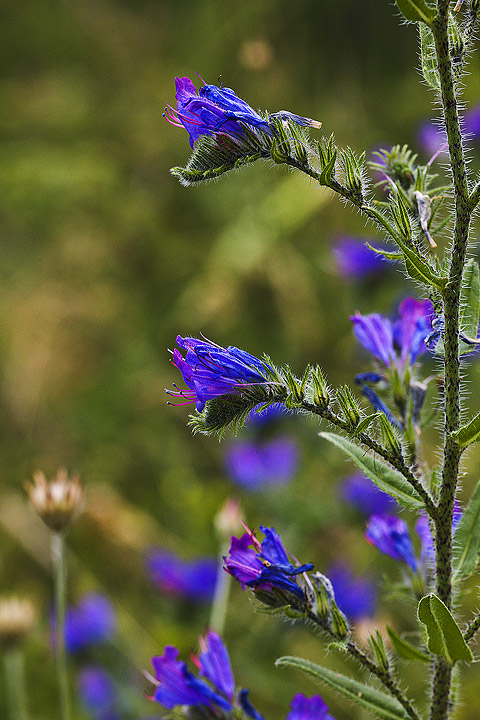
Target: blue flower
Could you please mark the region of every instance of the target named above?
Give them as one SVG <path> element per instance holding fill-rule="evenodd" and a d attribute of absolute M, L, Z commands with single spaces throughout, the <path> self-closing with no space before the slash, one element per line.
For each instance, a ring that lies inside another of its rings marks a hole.
<path fill-rule="evenodd" d="M 109 673 L 99 666 L 88 666 L 80 672 L 77 680 L 79 693 L 82 703 L 96 718 L 102 718 L 113 710 L 117 702 L 117 693 L 113 679 Z"/>
<path fill-rule="evenodd" d="M 280 111 L 269 116 L 268 120 L 263 117 L 249 106 L 245 101 L 238 97 L 232 89 L 213 85 L 204 85 L 198 92 L 189 77 L 175 78 L 176 90 L 177 110 L 168 105 L 164 114 L 168 121 L 177 126 L 183 127 L 188 131 L 191 148 L 200 136 L 222 133 L 229 136 L 245 136 L 245 126 L 257 129 L 271 136 L 276 132 L 269 121 L 273 118 L 279 118 L 284 121 L 290 121 L 303 126 L 320 127 L 321 123 L 310 119 L 301 117 L 287 111 Z"/>
<path fill-rule="evenodd" d="M 266 486 L 283 484 L 289 481 L 296 471 L 298 464 L 298 448 L 295 442 L 287 437 L 282 437 L 263 442 L 255 441 L 237 441 L 230 446 L 225 455 L 225 463 L 227 472 L 234 482 L 247 490 L 254 491 Z"/>
<path fill-rule="evenodd" d="M 434 567 L 436 562 L 436 557 L 433 537 L 428 517 L 426 513 L 422 512 L 415 525 L 415 530 L 421 541 L 421 552 L 420 559 L 422 567 Z M 453 536 L 462 518 L 463 512 L 457 500 L 455 500 L 452 521 L 452 534 Z"/>
<path fill-rule="evenodd" d="M 394 516 L 382 516 L 374 515 L 369 520 L 365 535 L 366 540 L 384 553 L 399 561 L 403 561 L 411 568 L 413 572 L 417 571 L 418 565 L 414 551 L 411 537 L 407 526 L 404 520 Z"/>
<path fill-rule="evenodd" d="M 207 401 L 222 395 L 231 394 L 236 395 L 241 394 L 242 386 L 261 385 L 265 386 L 270 383 L 264 374 L 271 368 L 249 353 L 232 346 L 225 348 L 205 340 L 201 340 L 194 338 L 177 336 L 177 343 L 186 353 L 184 358 L 178 349 L 173 350 L 173 363 L 181 372 L 184 380 L 190 391 L 175 390 L 168 393 L 186 399 L 186 404 L 195 402 L 199 413 L 203 410 Z"/>
<path fill-rule="evenodd" d="M 99 593 L 93 593 L 84 596 L 76 607 L 71 607 L 67 609 L 65 621 L 65 643 L 68 652 L 73 653 L 81 651 L 100 644 L 112 637 L 116 626 L 116 617 L 114 609 L 107 597 Z"/>
<path fill-rule="evenodd" d="M 261 544 L 252 533 L 246 533 L 240 538 L 232 537 L 229 554 L 224 558 L 225 568 L 241 585 L 244 590 L 248 587 L 257 592 L 261 592 L 263 597 L 267 598 L 272 593 L 270 599 L 273 603 L 277 599 L 280 605 L 295 602 L 303 605 L 305 598 L 304 590 L 298 585 L 294 576 L 312 569 L 314 564 L 309 563 L 299 566 L 293 565 L 288 558 L 287 552 L 274 528 L 259 527 L 265 536 Z"/>
<path fill-rule="evenodd" d="M 333 246 L 333 253 L 338 271 L 341 276 L 350 279 L 356 279 L 363 278 L 372 274 L 383 271 L 387 268 L 386 260 L 381 256 L 377 254 L 368 247 L 366 243 L 357 238 L 348 236 L 339 239 Z"/>
<path fill-rule="evenodd" d="M 285 720 L 335 720 L 328 712 L 328 707 L 320 696 L 318 695 L 308 698 L 300 692 L 291 700 L 291 711 L 287 716 Z"/>
<path fill-rule="evenodd" d="M 195 601 L 208 602 L 213 598 L 218 572 L 216 558 L 200 557 L 190 560 L 185 560 L 168 550 L 155 548 L 148 552 L 146 558 L 146 567 L 153 582 L 165 593 L 184 597 Z"/>
<path fill-rule="evenodd" d="M 430 300 L 417 300 L 411 297 L 406 297 L 399 306 L 399 312 L 400 318 L 393 323 L 388 319 L 378 314 L 373 314 L 364 316 L 359 313 L 351 317 L 354 327 L 355 335 L 360 342 L 372 355 L 383 363 L 387 368 L 392 367 L 403 368 L 408 363 L 413 365 L 420 354 L 426 351 L 425 340 L 431 332 L 431 319 L 433 315 L 433 308 Z"/>
<path fill-rule="evenodd" d="M 375 613 L 377 604 L 377 594 L 375 585 L 373 581 L 367 578 L 361 577 L 354 577 L 350 569 L 346 566 L 337 563 L 331 566 L 327 571 L 327 575 L 334 588 L 335 596 L 335 600 L 340 610 L 349 618 L 354 621 L 373 617 Z"/>
<path fill-rule="evenodd" d="M 152 699 L 168 709 L 173 709 L 179 706 L 195 707 L 204 706 L 212 710 L 216 718 L 218 712 L 223 716 L 222 711 L 229 713 L 240 704 L 236 696 L 234 679 L 227 650 L 221 638 L 217 633 L 210 631 L 200 640 L 201 652 L 200 656 L 194 660 L 199 669 L 199 674 L 208 680 L 208 683 L 194 675 L 188 668 L 185 662 L 178 660 L 179 650 L 172 646 L 166 646 L 163 655 L 152 658 L 157 686 Z"/>
<path fill-rule="evenodd" d="M 367 516 L 388 514 L 394 512 L 398 507 L 397 501 L 386 493 L 378 489 L 376 485 L 366 476 L 359 474 L 353 474 L 342 481 L 340 488 L 340 493 L 342 498 L 363 514 Z"/>

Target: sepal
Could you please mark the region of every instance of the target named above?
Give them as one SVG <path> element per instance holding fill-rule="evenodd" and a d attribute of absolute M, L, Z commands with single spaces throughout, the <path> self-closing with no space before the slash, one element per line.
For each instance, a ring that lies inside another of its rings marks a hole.
<path fill-rule="evenodd" d="M 340 406 L 344 416 L 345 421 L 348 426 L 350 431 L 354 431 L 360 422 L 361 416 L 359 407 L 350 389 L 346 384 L 337 389 L 336 394 L 336 398 Z"/>
<path fill-rule="evenodd" d="M 413 22 L 421 22 L 430 26 L 437 15 L 436 9 L 432 7 L 423 0 L 396 0 L 397 7 L 406 20 Z"/>
<path fill-rule="evenodd" d="M 321 185 L 328 185 L 335 179 L 335 175 L 337 156 L 338 151 L 334 141 L 334 136 L 332 133 L 329 138 L 323 138 L 317 143 L 318 157 L 320 168 L 320 177 L 319 181 Z"/>
<path fill-rule="evenodd" d="M 390 664 L 382 635 L 377 628 L 374 634 L 369 635 L 368 640 L 372 654 L 377 665 L 385 672 L 389 672 L 390 668 Z"/>

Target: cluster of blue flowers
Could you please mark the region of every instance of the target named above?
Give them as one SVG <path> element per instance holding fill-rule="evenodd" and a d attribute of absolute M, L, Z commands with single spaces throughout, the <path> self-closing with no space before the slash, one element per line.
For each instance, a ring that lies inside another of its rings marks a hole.
<path fill-rule="evenodd" d="M 287 111 L 280 111 L 263 117 L 243 100 L 237 96 L 233 90 L 229 88 L 206 84 L 197 92 L 193 82 L 187 77 L 175 78 L 177 107 L 166 106 L 165 116 L 168 121 L 177 126 L 185 128 L 189 134 L 190 145 L 193 149 L 195 141 L 202 136 L 226 135 L 232 138 L 242 138 L 245 134 L 245 128 L 254 128 L 270 136 L 276 133 L 273 122 L 277 118 L 283 121 L 290 121 L 305 127 L 320 127 L 321 123 L 311 119 L 299 116 Z"/>
<path fill-rule="evenodd" d="M 193 659 L 200 677 L 191 672 L 185 662 L 179 659 L 179 650 L 173 646 L 166 646 L 163 655 L 154 657 L 152 661 L 155 675 L 156 688 L 151 698 L 167 709 L 181 708 L 185 710 L 189 708 L 201 708 L 205 711 L 202 717 L 219 719 L 231 717 L 230 713 L 241 711 L 244 715 L 255 720 L 263 720 L 263 717 L 251 703 L 247 689 L 237 689 L 235 683 L 228 652 L 221 638 L 217 633 L 210 631 L 200 640 L 201 654 Z M 309 698 L 300 693 L 292 699 L 290 712 L 285 720 L 334 720 L 328 712 L 328 708 L 319 695 Z"/>
<path fill-rule="evenodd" d="M 190 560 L 183 559 L 175 553 L 163 548 L 151 548 L 146 555 L 146 568 L 153 583 L 165 594 L 200 602 L 209 602 L 213 599 L 217 578 L 217 559 L 209 557 L 200 557 Z"/>

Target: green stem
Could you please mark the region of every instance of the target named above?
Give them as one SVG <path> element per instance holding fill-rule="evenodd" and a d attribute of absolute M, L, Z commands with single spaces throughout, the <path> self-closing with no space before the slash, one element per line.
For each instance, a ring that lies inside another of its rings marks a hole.
<path fill-rule="evenodd" d="M 65 640 L 66 584 L 65 541 L 63 532 L 52 532 L 51 537 L 51 551 L 53 567 L 55 597 L 56 619 L 56 640 L 57 662 L 57 671 L 60 705 L 60 716 L 61 720 L 70 720 L 71 716 L 70 697 L 68 681 L 67 652 L 66 654 Z"/>
<path fill-rule="evenodd" d="M 228 554 L 229 548 L 229 541 L 223 541 L 220 551 L 217 578 L 210 616 L 209 627 L 213 630 L 222 635 L 225 625 L 227 611 L 231 584 L 231 577 L 228 573 L 224 571 L 224 564 L 223 557 Z"/>
<path fill-rule="evenodd" d="M 27 698 L 24 668 L 23 655 L 22 649 L 17 646 L 12 648 L 6 649 L 4 657 L 5 679 L 7 702 L 7 717 L 11 720 L 28 720 Z"/>
<path fill-rule="evenodd" d="M 480 613 L 470 624 L 466 631 L 465 630 L 464 636 L 465 642 L 469 642 L 480 628 Z"/>
<path fill-rule="evenodd" d="M 350 641 L 346 644 L 346 648 L 350 655 L 356 659 L 359 663 L 377 677 L 392 696 L 395 697 L 405 710 L 409 718 L 413 720 L 420 720 L 416 711 L 400 689 L 389 671 L 380 667 L 375 663 L 354 643 Z"/>
<path fill-rule="evenodd" d="M 432 26 L 441 88 L 442 104 L 450 157 L 450 162 L 455 195 L 455 223 L 448 282 L 443 294 L 445 325 L 445 361 L 444 441 L 442 481 L 435 524 L 436 570 L 436 594 L 450 609 L 452 600 L 452 519 L 461 453 L 459 446 L 452 440 L 451 433 L 459 428 L 460 416 L 459 312 L 461 283 L 467 247 L 471 214 L 466 169 L 450 55 L 448 33 L 448 0 L 437 0 L 438 13 Z M 444 720 L 448 717 L 452 669 L 442 657 L 435 660 L 432 694 L 430 720 Z"/>

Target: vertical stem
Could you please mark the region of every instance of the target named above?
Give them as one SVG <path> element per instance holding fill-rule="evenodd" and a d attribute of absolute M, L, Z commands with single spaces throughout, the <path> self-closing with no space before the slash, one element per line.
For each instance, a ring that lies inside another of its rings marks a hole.
<path fill-rule="evenodd" d="M 66 574 L 64 534 L 61 532 L 52 532 L 51 537 L 51 550 L 53 566 L 55 593 L 56 631 L 57 672 L 61 713 L 60 716 L 61 720 L 70 720 L 71 716 L 70 699 L 68 683 L 67 657 L 65 643 L 65 635 L 64 631 L 65 625 L 66 599 Z"/>
<path fill-rule="evenodd" d="M 461 454 L 459 446 L 452 440 L 451 433 L 459 427 L 460 415 L 459 311 L 461 283 L 467 248 L 471 212 L 469 206 L 467 176 L 449 48 L 448 31 L 448 0 L 437 0 L 438 13 L 432 25 L 441 87 L 442 103 L 450 156 L 450 163 L 455 194 L 455 223 L 448 284 L 443 294 L 445 325 L 445 358 L 444 362 L 445 374 L 444 440 L 442 481 L 435 524 L 436 570 L 436 594 L 450 609 L 452 600 L 452 518 Z M 449 709 L 452 669 L 442 657 L 435 661 L 430 720 L 447 720 Z"/>
<path fill-rule="evenodd" d="M 24 670 L 23 654 L 20 647 L 16 646 L 5 650 L 4 661 L 7 704 L 7 717 L 11 720 L 28 720 L 28 716 L 26 686 Z"/>
<path fill-rule="evenodd" d="M 228 554 L 229 548 L 229 541 L 224 541 L 221 546 L 219 557 L 218 570 L 213 601 L 210 614 L 209 627 L 221 635 L 224 629 L 228 605 L 231 583 L 231 577 L 223 568 L 224 562 L 223 557 Z"/>

